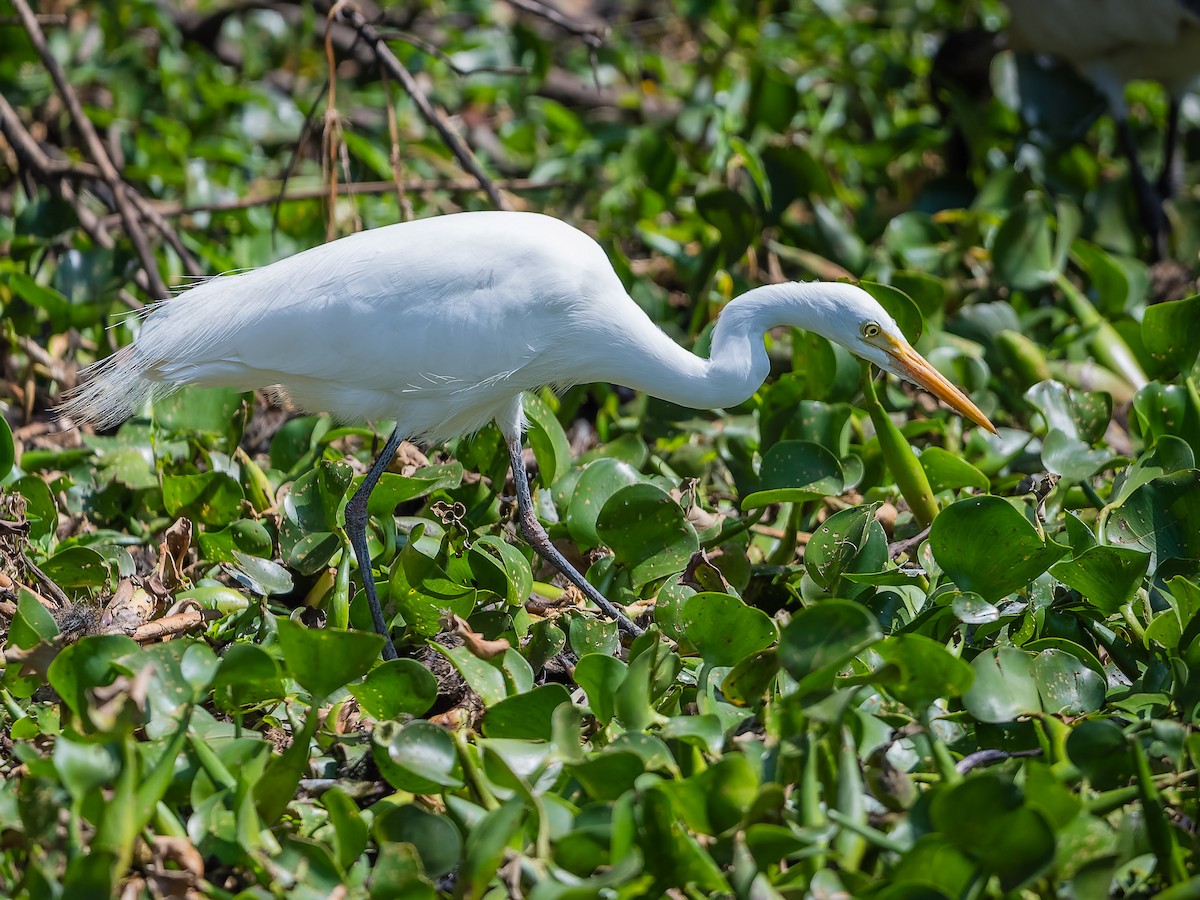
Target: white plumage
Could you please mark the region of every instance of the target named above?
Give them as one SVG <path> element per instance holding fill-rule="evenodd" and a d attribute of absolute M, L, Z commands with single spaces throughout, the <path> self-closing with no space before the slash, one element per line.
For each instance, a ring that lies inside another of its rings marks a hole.
<path fill-rule="evenodd" d="M 135 342 L 85 372 L 83 385 L 62 405 L 61 414 L 79 424 L 113 425 L 146 402 L 186 384 L 244 389 L 280 385 L 299 408 L 349 420 L 396 419 L 396 428 L 368 477 L 347 506 L 347 525 L 379 631 L 387 632 L 374 592 L 365 538 L 367 496 L 402 438 L 439 442 L 496 421 L 509 444 L 524 532 L 534 546 L 629 632 L 637 630 L 552 548 L 534 514 L 520 459 L 522 392 L 545 385 L 614 382 L 690 407 L 713 408 L 734 405 L 750 397 L 770 372 L 763 332 L 779 324 L 814 330 L 883 368 L 927 388 L 974 422 L 993 427 L 978 409 L 910 347 L 893 320 L 868 293 L 841 282 L 762 286 L 730 302 L 717 321 L 709 360 L 697 357 L 666 336 L 628 295 L 600 246 L 581 231 L 550 217 L 528 213 L 480 212 L 445 216 L 379 228 L 334 241 L 256 270 L 213 279 L 149 309 Z"/>

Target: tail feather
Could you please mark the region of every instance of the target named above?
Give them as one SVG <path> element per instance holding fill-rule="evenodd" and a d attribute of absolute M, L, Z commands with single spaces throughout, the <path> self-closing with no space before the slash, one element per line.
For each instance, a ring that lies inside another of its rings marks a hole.
<path fill-rule="evenodd" d="M 168 385 L 150 379 L 147 375 L 147 365 L 132 345 L 122 348 L 107 358 L 90 366 L 81 372 L 79 385 L 67 393 L 56 411 L 58 417 L 76 426 L 91 425 L 100 428 L 108 428 L 116 425 L 144 406 L 151 398 L 170 389 Z"/>

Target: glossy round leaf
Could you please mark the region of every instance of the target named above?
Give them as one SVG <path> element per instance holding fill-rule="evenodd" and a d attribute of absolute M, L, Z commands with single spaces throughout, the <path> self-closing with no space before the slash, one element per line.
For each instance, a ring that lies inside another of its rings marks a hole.
<path fill-rule="evenodd" d="M 799 502 L 840 494 L 845 486 L 842 468 L 836 457 L 826 448 L 818 444 L 804 441 L 781 441 L 770 448 L 764 456 L 760 468 L 758 489 L 742 500 L 742 510 L 750 510 L 779 502 Z"/>
<path fill-rule="evenodd" d="M 288 619 L 281 619 L 278 624 L 279 641 L 288 672 L 312 697 L 315 702 L 327 697 L 338 689 L 361 677 L 369 670 L 383 646 L 384 640 L 380 635 L 365 632 L 334 629 L 310 629 Z"/>
<path fill-rule="evenodd" d="M 508 697 L 487 709 L 482 724 L 483 733 L 490 738 L 502 738 L 529 741 L 549 741 L 552 736 L 552 717 L 555 710 L 561 704 L 571 702 L 570 694 L 562 684 L 548 683 L 534 688 L 527 692 Z"/>
<path fill-rule="evenodd" d="M 779 663 L 799 684 L 798 689 L 801 693 L 823 689 L 832 683 L 835 675 L 846 663 L 882 638 L 882 632 L 876 619 L 865 607 L 847 600 L 826 600 L 797 612 L 781 634 L 778 651 Z"/>
<path fill-rule="evenodd" d="M 709 666 L 733 666 L 742 659 L 763 649 L 776 640 L 778 631 L 774 621 L 762 611 L 746 605 L 742 600 L 727 594 L 706 592 L 692 595 L 684 601 L 680 619 L 686 639 L 697 651 Z"/>
<path fill-rule="evenodd" d="M 616 459 L 602 458 L 588 463 L 580 473 L 565 514 L 566 525 L 572 539 L 583 548 L 598 546 L 602 541 L 596 530 L 596 523 L 605 504 L 611 496 L 624 487 L 638 483 L 641 477 L 631 466 Z"/>
<path fill-rule="evenodd" d="M 876 645 L 875 651 L 885 663 L 884 668 L 876 671 L 874 681 L 882 685 L 887 692 L 918 714 L 939 698 L 952 698 L 960 696 L 970 688 L 974 681 L 974 672 L 969 664 L 951 654 L 942 644 L 918 634 L 901 634 L 891 636 Z"/>
<path fill-rule="evenodd" d="M 1048 714 L 1076 717 L 1097 711 L 1103 706 L 1107 687 L 1105 678 L 1072 654 L 1060 649 L 1047 649 L 1038 654 L 1033 661 L 1032 673 L 1040 694 L 1042 707 Z"/>
<path fill-rule="evenodd" d="M 963 696 L 963 704 L 970 714 L 982 722 L 995 723 L 1010 722 L 1021 716 L 1042 711 L 1042 706 L 1031 655 L 1023 650 L 1011 647 L 1001 647 L 987 650 L 975 657 L 970 664 L 975 674 L 974 682 Z"/>
<path fill-rule="evenodd" d="M 932 525 L 930 544 L 939 566 L 963 590 L 977 593 L 993 602 L 1026 585 L 1047 570 L 1068 549 L 1051 542 L 1044 542 L 1032 525 L 1007 501 L 992 495 L 959 500 L 944 509 Z"/>
<path fill-rule="evenodd" d="M 1107 615 L 1115 614 L 1122 605 L 1130 600 L 1145 576 L 1151 557 L 1146 551 L 1131 547 L 1097 545 L 1089 548 L 1071 560 L 1061 560 L 1050 567 L 1050 574 L 1063 583 L 1080 593 L 1085 600 Z"/>
<path fill-rule="evenodd" d="M 951 453 L 940 447 L 932 446 L 923 450 L 919 457 L 919 461 L 927 476 L 931 489 L 936 493 L 946 490 L 958 490 L 969 487 L 984 491 L 990 489 L 990 481 L 981 471 L 958 455 Z"/>
<path fill-rule="evenodd" d="M 660 488 L 647 482 L 621 488 L 607 500 L 596 522 L 596 531 L 604 543 L 612 549 L 619 563 L 628 566 L 633 584 L 637 586 L 664 576 L 682 571 L 687 562 L 699 548 L 699 540 L 693 527 L 680 505 Z"/>
<path fill-rule="evenodd" d="M 875 515 L 878 504 L 868 504 L 839 511 L 831 516 L 814 531 L 805 548 L 804 563 L 810 578 L 831 594 L 849 596 L 862 592 L 844 583 L 843 576 L 852 573 L 879 573 L 888 563 L 887 537 Z"/>
<path fill-rule="evenodd" d="M 1200 470 L 1193 469 L 1157 478 L 1139 487 L 1115 509 L 1108 510 L 1104 523 L 1104 535 L 1110 543 L 1142 550 L 1151 554 L 1150 569 L 1155 571 L 1160 561 L 1173 557 L 1186 558 L 1200 558 Z"/>
<path fill-rule="evenodd" d="M 406 715 L 419 716 L 427 712 L 437 698 L 438 686 L 436 679 L 427 668 L 414 660 L 401 658 L 385 661 L 370 671 L 361 683 L 350 685 L 349 690 L 366 713 L 377 720 L 394 720 Z"/>

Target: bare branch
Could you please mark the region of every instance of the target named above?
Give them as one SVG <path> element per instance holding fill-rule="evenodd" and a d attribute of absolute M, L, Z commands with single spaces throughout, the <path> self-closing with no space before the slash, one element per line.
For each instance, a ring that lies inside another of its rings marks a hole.
<path fill-rule="evenodd" d="M 555 8 L 540 0 L 506 0 L 511 6 L 539 17 L 582 39 L 593 50 L 602 46 L 607 29 L 574 21 Z"/>
<path fill-rule="evenodd" d="M 31 42 L 52 78 L 83 141 L 89 155 L 97 167 L 102 178 L 109 185 L 116 210 L 120 214 L 127 234 L 146 274 L 151 294 L 157 298 L 166 298 L 167 290 L 158 269 L 155 257 L 127 194 L 127 188 L 93 126 L 85 114 L 77 95 L 67 79 L 61 66 L 50 50 L 36 15 L 32 11 L 26 0 L 11 0 L 20 17 Z"/>
<path fill-rule="evenodd" d="M 421 89 L 412 75 L 388 46 L 376 28 L 364 18 L 362 14 L 350 4 L 331 4 L 324 0 L 318 0 L 317 8 L 352 28 L 374 53 L 378 64 L 400 83 L 412 99 L 423 117 L 435 130 L 457 159 L 462 167 L 474 177 L 497 208 L 510 209 L 510 205 L 484 171 L 469 148 L 451 128 L 444 113 L 437 109 Z"/>

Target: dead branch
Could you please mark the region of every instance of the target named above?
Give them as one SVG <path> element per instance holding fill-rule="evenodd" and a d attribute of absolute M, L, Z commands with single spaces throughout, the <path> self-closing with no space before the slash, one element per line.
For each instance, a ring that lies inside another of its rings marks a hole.
<path fill-rule="evenodd" d="M 157 299 L 165 298 L 168 294 L 149 243 L 129 197 L 129 189 L 118 172 L 91 122 L 87 117 L 77 96 L 58 61 L 51 52 L 37 18 L 25 0 L 12 0 L 32 44 L 51 76 L 88 153 L 111 192 L 113 204 L 120 215 L 127 235 L 147 276 L 150 294 Z"/>
<path fill-rule="evenodd" d="M 602 46 L 607 29 L 603 27 L 585 24 L 571 19 L 552 6 L 539 0 L 506 0 L 511 6 L 541 18 L 578 37 L 594 50 Z"/>
<path fill-rule="evenodd" d="M 180 634 L 219 618 L 223 615 L 217 609 L 192 609 L 146 623 L 135 629 L 131 636 L 137 643 L 144 643 Z"/>
<path fill-rule="evenodd" d="M 433 127 L 464 169 L 473 176 L 495 206 L 500 209 L 511 209 L 510 205 L 484 171 L 467 145 L 452 129 L 444 113 L 436 108 L 421 89 L 412 75 L 390 48 L 375 27 L 365 19 L 361 13 L 349 3 L 331 2 L 320 0 L 315 6 L 321 11 L 352 28 L 374 53 L 378 65 L 399 81 L 416 105 L 423 118 Z"/>

